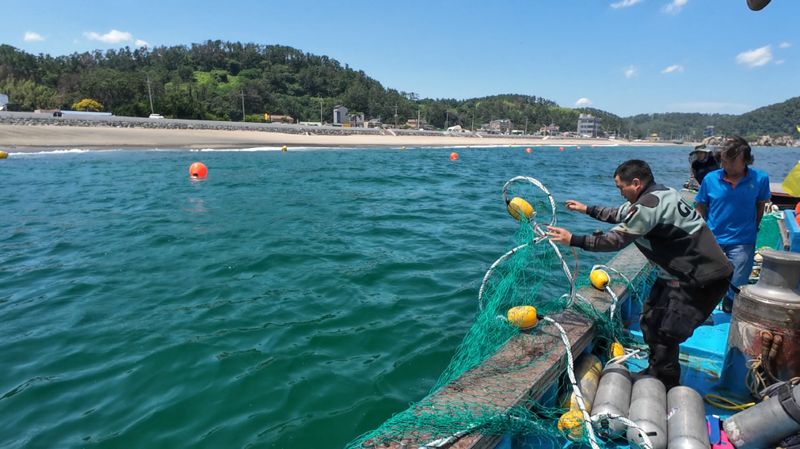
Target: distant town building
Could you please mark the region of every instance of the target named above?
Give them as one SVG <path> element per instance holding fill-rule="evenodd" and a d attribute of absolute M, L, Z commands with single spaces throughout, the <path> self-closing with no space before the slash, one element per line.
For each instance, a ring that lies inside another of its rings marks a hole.
<path fill-rule="evenodd" d="M 498 119 L 490 121 L 486 128 L 490 133 L 494 133 L 505 134 L 509 133 L 513 127 L 512 121 L 509 119 Z"/>
<path fill-rule="evenodd" d="M 265 113 L 264 116 L 265 121 L 275 123 L 286 123 L 293 124 L 295 120 L 294 118 L 288 115 L 281 115 Z"/>
<path fill-rule="evenodd" d="M 347 114 L 347 122 L 350 127 L 365 127 L 365 117 L 363 113 L 358 113 L 354 114 Z"/>
<path fill-rule="evenodd" d="M 8 95 L 0 93 L 0 110 L 6 110 L 9 102 L 9 98 Z"/>
<path fill-rule="evenodd" d="M 704 129 L 703 133 L 703 137 L 705 138 L 714 136 L 715 134 L 715 127 L 713 126 L 706 126 Z"/>
<path fill-rule="evenodd" d="M 539 133 L 543 134 L 544 135 L 558 135 L 560 131 L 560 125 L 551 124 L 550 125 L 544 126 L 539 129 Z"/>
<path fill-rule="evenodd" d="M 580 114 L 579 117 L 577 127 L 577 132 L 579 136 L 588 137 L 598 137 L 600 134 L 600 118 L 595 117 L 590 114 Z"/>
<path fill-rule="evenodd" d="M 420 119 L 419 121 L 416 119 L 408 119 L 406 123 L 407 126 L 411 128 L 418 129 L 424 129 L 427 125 L 425 119 Z"/>
<path fill-rule="evenodd" d="M 340 105 L 336 105 L 333 109 L 333 125 L 337 126 L 341 126 L 346 123 L 349 123 L 348 114 L 348 109 L 344 106 Z"/>

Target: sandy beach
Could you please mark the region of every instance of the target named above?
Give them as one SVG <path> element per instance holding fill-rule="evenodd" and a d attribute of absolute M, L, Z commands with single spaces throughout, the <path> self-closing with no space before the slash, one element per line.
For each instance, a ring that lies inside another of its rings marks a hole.
<path fill-rule="evenodd" d="M 32 126 L 9 124 L 0 124 L 0 150 L 15 152 L 38 151 L 44 149 L 74 149 L 150 148 L 201 149 L 272 147 L 278 149 L 285 145 L 291 147 L 438 147 L 511 145 L 515 146 L 600 145 L 653 145 L 653 142 L 633 142 L 602 139 L 572 139 L 529 137 L 493 136 L 489 137 L 434 135 L 331 135 L 297 134 L 243 130 L 176 129 L 154 128 L 126 128 L 91 126 Z"/>

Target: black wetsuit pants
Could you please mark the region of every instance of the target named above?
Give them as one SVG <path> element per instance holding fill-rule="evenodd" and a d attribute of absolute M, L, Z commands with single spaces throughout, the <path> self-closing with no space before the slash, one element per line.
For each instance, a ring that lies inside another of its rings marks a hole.
<path fill-rule="evenodd" d="M 677 281 L 668 281 L 658 278 L 643 306 L 640 324 L 644 339 L 650 351 L 647 373 L 661 380 L 668 389 L 680 384 L 679 345 L 690 337 L 696 328 L 704 322 L 727 291 L 729 284 L 729 278 L 720 279 L 697 287 L 690 287 Z"/>

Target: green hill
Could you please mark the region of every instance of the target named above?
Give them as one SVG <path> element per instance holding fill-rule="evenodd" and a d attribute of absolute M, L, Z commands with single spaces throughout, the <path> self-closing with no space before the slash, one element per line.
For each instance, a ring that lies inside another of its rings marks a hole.
<path fill-rule="evenodd" d="M 351 113 L 363 113 L 368 119 L 377 118 L 388 124 L 402 124 L 418 115 L 435 128 L 458 125 L 471 130 L 493 119 L 511 119 L 515 128 L 532 133 L 547 124 L 558 124 L 562 131 L 575 131 L 579 113 L 590 113 L 602 119 L 603 130 L 637 138 L 657 132 L 662 138 L 698 138 L 706 125 L 715 125 L 718 134 L 739 134 L 751 136 L 765 134 L 788 135 L 800 120 L 800 96 L 741 115 L 667 113 L 663 114 L 646 114 L 625 118 L 594 108 L 577 109 L 561 107 L 554 102 L 540 96 L 508 94 L 463 100 L 447 99 L 420 99 L 416 94 L 387 88 L 365 74 L 328 57 L 315 55 L 286 46 L 217 41 L 182 46 L 96 51 L 56 57 L 29 54 L 8 45 L 0 45 L 0 91 L 9 95 L 14 109 L 60 108 L 70 109 L 72 104 L 84 98 L 95 99 L 115 115 L 146 116 L 151 112 L 148 85 L 152 93 L 154 111 L 173 118 L 242 121 L 242 101 L 248 120 L 262 120 L 264 112 L 291 116 L 300 121 L 330 121 L 332 108 L 338 104 L 345 105 Z"/>

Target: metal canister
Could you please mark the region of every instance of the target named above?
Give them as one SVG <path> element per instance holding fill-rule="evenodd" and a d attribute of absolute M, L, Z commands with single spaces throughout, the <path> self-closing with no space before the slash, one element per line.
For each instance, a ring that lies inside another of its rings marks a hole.
<path fill-rule="evenodd" d="M 670 389 L 667 395 L 667 404 L 669 417 L 668 422 L 668 449 L 708 449 L 710 445 L 703 401 L 702 397 L 694 389 L 683 386 L 678 386 Z"/>
<path fill-rule="evenodd" d="M 590 415 L 608 415 L 626 417 L 629 410 L 632 386 L 630 374 L 627 368 L 621 364 L 610 363 L 604 368 L 594 400 Z M 598 433 L 611 438 L 617 438 L 625 432 L 626 426 L 618 420 L 610 419 L 601 419 Z"/>
<path fill-rule="evenodd" d="M 773 377 L 778 380 L 787 380 L 800 375 L 800 254 L 766 249 L 759 251 L 764 259 L 759 280 L 756 284 L 744 286 L 735 299 L 722 376 L 722 384 L 730 391 L 741 391 L 745 383 L 746 365 L 749 361 L 761 357 L 761 365 L 769 377 Z"/>
<path fill-rule="evenodd" d="M 786 411 L 788 407 L 800 410 L 800 384 L 785 392 L 785 396 L 776 395 L 748 409 L 738 413 L 723 422 L 724 428 L 728 436 L 737 449 L 757 449 L 774 447 L 782 439 L 800 432 L 800 423 Z M 786 403 L 791 400 L 793 404 Z"/>
<path fill-rule="evenodd" d="M 637 424 L 641 430 L 629 427 L 627 431 L 627 439 L 633 446 L 644 447 L 641 433 L 644 432 L 648 437 L 654 449 L 667 449 L 667 394 L 664 384 L 658 379 L 651 377 L 647 377 L 634 382 L 628 418 Z"/>

